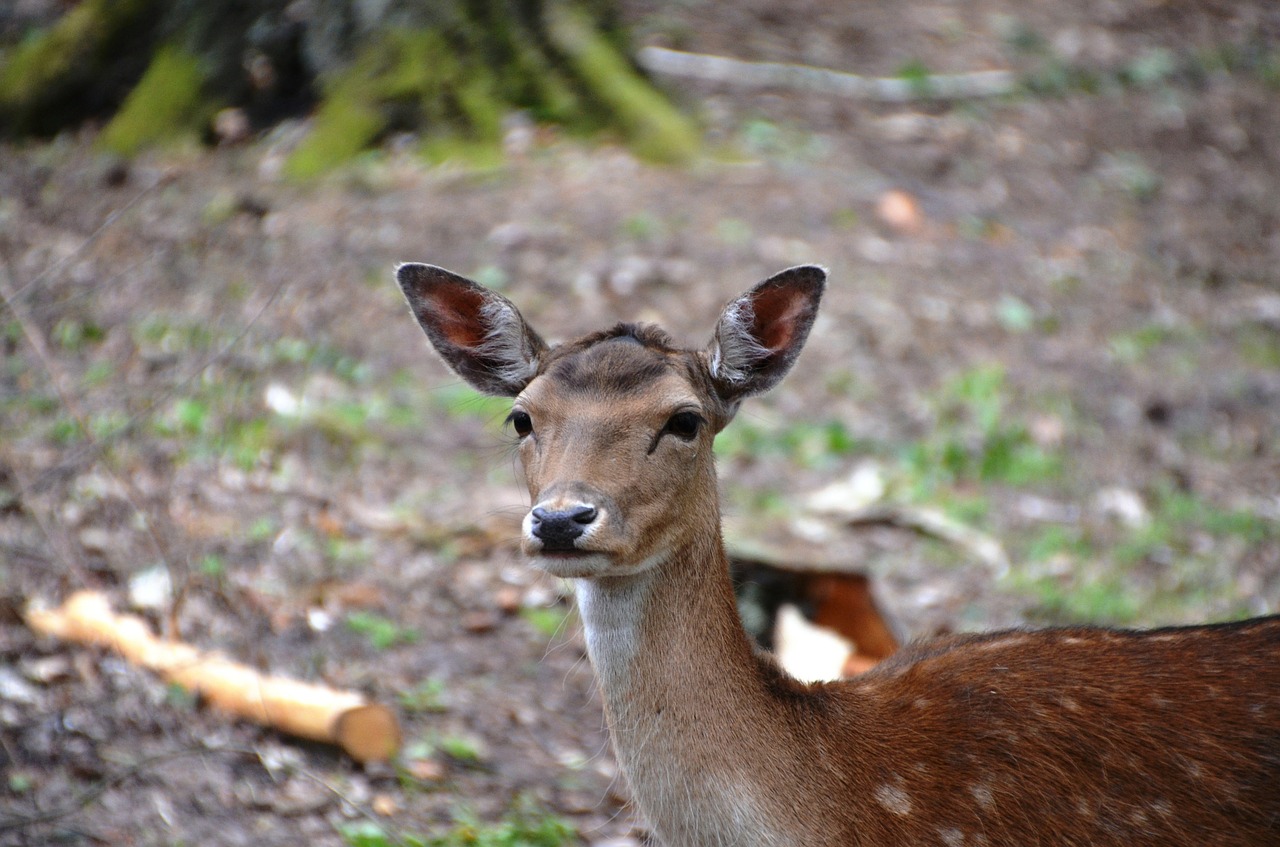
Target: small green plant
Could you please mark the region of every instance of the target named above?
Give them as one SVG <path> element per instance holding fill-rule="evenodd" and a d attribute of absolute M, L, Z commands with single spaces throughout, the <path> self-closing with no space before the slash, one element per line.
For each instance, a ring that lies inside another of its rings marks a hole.
<path fill-rule="evenodd" d="M 510 278 L 507 272 L 497 265 L 488 264 L 480 267 L 471 275 L 474 281 L 490 289 L 501 290 L 509 284 Z"/>
<path fill-rule="evenodd" d="M 944 386 L 935 398 L 939 421 L 933 432 L 925 439 L 910 445 L 901 453 L 900 464 L 915 499 L 931 498 L 940 486 L 979 482 L 1020 486 L 1055 477 L 1062 472 L 1063 458 L 1038 446 L 1023 424 L 1007 412 L 1004 368 L 989 366 L 964 372 Z"/>
<path fill-rule="evenodd" d="M 726 459 L 743 459 L 767 456 L 781 456 L 794 463 L 807 467 L 820 467 L 830 464 L 841 457 L 849 456 L 869 446 L 856 438 L 840 420 L 794 422 L 784 426 L 774 426 L 747 417 L 736 422 L 721 433 L 713 444 L 718 457 Z"/>
<path fill-rule="evenodd" d="M 579 843 L 577 832 L 569 823 L 545 810 L 529 799 L 521 796 L 501 822 L 484 824 L 469 812 L 458 812 L 455 824 L 444 833 L 428 838 L 402 833 L 393 836 L 374 821 L 362 821 L 341 826 L 339 833 L 350 847 L 564 847 Z"/>
<path fill-rule="evenodd" d="M 1001 326 L 1008 332 L 1023 333 L 1035 328 L 1036 320 L 1036 311 L 1022 300 L 1010 294 L 1005 294 L 1000 300 L 996 308 L 996 317 Z"/>
<path fill-rule="evenodd" d="M 222 580 L 226 575 L 227 570 L 225 560 L 216 554 L 208 554 L 202 558 L 198 565 L 198 571 L 207 578 L 214 580 Z"/>
<path fill-rule="evenodd" d="M 52 334 L 53 338 L 63 350 L 73 353 L 78 352 L 90 345 L 99 343 L 105 339 L 105 329 L 90 321 L 84 321 L 68 318 L 64 318 L 55 325 Z"/>
<path fill-rule="evenodd" d="M 649 212 L 643 211 L 630 216 L 624 220 L 621 226 L 622 233 L 627 237 L 636 241 L 651 242 L 656 240 L 667 231 L 664 223 L 660 218 Z"/>
<path fill-rule="evenodd" d="M 175 683 L 168 683 L 165 689 L 165 700 L 168 705 L 175 708 L 185 710 L 192 710 L 196 708 L 198 701 L 197 694 Z"/>
<path fill-rule="evenodd" d="M 429 842 L 422 837 L 402 832 L 390 834 L 379 824 L 371 820 L 362 820 L 340 825 L 338 829 L 340 835 L 349 847 L 428 847 Z"/>
<path fill-rule="evenodd" d="M 416 630 L 404 627 L 389 618 L 369 611 L 360 610 L 349 613 L 346 618 L 347 627 L 352 631 L 365 636 L 374 650 L 385 650 L 392 647 L 417 641 L 419 634 Z"/>
<path fill-rule="evenodd" d="M 475 738 L 462 735 L 448 735 L 440 738 L 438 742 L 438 749 L 452 759 L 460 763 L 473 764 L 480 762 L 484 757 L 483 745 Z"/>
<path fill-rule="evenodd" d="M 750 243 L 753 237 L 753 233 L 749 224 L 740 218 L 728 217 L 718 221 L 715 227 L 716 237 L 727 246 L 740 247 Z"/>
<path fill-rule="evenodd" d="M 932 90 L 931 76 L 929 71 L 922 61 L 916 59 L 906 63 L 899 68 L 897 76 L 907 82 L 910 86 L 914 95 L 921 98 L 927 98 L 931 96 Z"/>
<path fill-rule="evenodd" d="M 15 794 L 24 794 L 31 790 L 35 784 L 34 778 L 29 774 L 21 772 L 15 772 L 10 774 L 8 781 L 8 786 L 10 791 Z"/>
<path fill-rule="evenodd" d="M 1162 177 L 1144 162 L 1139 154 L 1132 152 L 1122 152 L 1104 157 L 1100 174 L 1107 182 L 1117 185 L 1138 202 L 1145 202 L 1154 198 L 1162 187 Z"/>
<path fill-rule="evenodd" d="M 510 410 L 512 402 L 507 398 L 483 395 L 461 382 L 442 386 L 430 392 L 432 405 L 452 418 L 491 421 L 504 419 Z"/>
<path fill-rule="evenodd" d="M 112 363 L 104 361 L 92 363 L 86 370 L 82 378 L 82 383 L 85 388 L 90 389 L 103 386 L 110 382 L 116 371 L 115 367 Z"/>
<path fill-rule="evenodd" d="M 1151 521 L 1137 528 L 1115 548 L 1114 555 L 1122 564 L 1132 564 L 1169 551 L 1180 558 L 1193 556 L 1196 548 L 1195 535 L 1201 533 L 1217 540 L 1235 538 L 1248 545 L 1259 544 L 1280 537 L 1280 527 L 1273 521 L 1245 509 L 1225 509 L 1206 502 L 1193 494 L 1162 486 L 1154 493 Z"/>
<path fill-rule="evenodd" d="M 1241 357 L 1248 363 L 1258 367 L 1280 370 L 1280 332 L 1261 326 L 1246 326 L 1240 330 L 1237 341 Z"/>
<path fill-rule="evenodd" d="M 1045 577 L 1031 583 L 1029 587 L 1038 600 L 1036 612 L 1048 620 L 1105 622 L 1118 625 L 1134 622 L 1140 609 L 1138 598 L 1122 581 L 1115 579 L 1088 581 L 1075 580 L 1065 581 L 1051 577 Z"/>
<path fill-rule="evenodd" d="M 1140 52 L 1120 73 L 1122 80 L 1139 87 L 1155 87 L 1168 81 L 1178 71 L 1178 62 L 1174 53 L 1165 47 L 1153 47 Z"/>
<path fill-rule="evenodd" d="M 520 610 L 520 616 L 542 635 L 548 638 L 553 638 L 564 627 L 566 614 L 563 609 L 555 607 L 531 607 Z"/>
<path fill-rule="evenodd" d="M 444 680 L 437 677 L 430 677 L 410 690 L 401 692 L 398 699 L 402 707 L 408 712 L 425 713 L 439 713 L 447 711 L 448 707 L 445 698 L 446 686 Z"/>

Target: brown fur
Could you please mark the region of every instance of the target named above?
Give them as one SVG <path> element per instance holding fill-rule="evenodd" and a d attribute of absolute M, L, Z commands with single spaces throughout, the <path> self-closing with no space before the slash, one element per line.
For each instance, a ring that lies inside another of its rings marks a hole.
<path fill-rule="evenodd" d="M 533 504 L 554 511 L 590 506 L 598 514 L 569 554 L 546 553 L 536 534 L 526 533 L 524 549 L 541 568 L 577 579 L 580 607 L 619 762 L 656 834 L 667 847 L 754 845 L 778 847 L 1092 845 L 1280 845 L 1280 616 L 1222 625 L 1132 632 L 1082 628 L 960 636 L 912 646 L 851 682 L 801 685 L 752 649 L 738 618 L 721 537 L 712 441 L 745 396 L 767 389 L 785 374 L 808 333 L 823 288 L 820 269 L 792 269 L 766 281 L 729 305 L 707 350 L 677 350 L 659 329 L 624 325 L 548 351 L 517 315 L 476 302 L 475 285 L 426 266 L 402 266 L 401 282 L 424 329 L 459 373 L 487 390 L 507 389 L 531 425 L 519 448 Z M 706 424 L 689 438 L 671 422 L 691 412 Z M 498 334 L 516 361 L 492 362 Z M 506 386 L 527 369 L 532 374 L 523 384 Z"/>

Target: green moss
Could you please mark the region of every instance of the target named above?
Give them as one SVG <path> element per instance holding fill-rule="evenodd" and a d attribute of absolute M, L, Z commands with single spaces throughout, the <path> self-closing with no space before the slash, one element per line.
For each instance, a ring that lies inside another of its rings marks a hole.
<path fill-rule="evenodd" d="M 582 18 L 559 7 L 547 14 L 554 45 L 552 50 L 517 17 L 489 4 L 478 4 L 447 28 L 392 29 L 364 47 L 348 68 L 331 76 L 324 85 L 325 95 L 311 131 L 286 164 L 285 174 L 294 179 L 310 179 L 340 166 L 392 129 L 424 127 L 427 137 L 423 150 L 428 159 L 460 158 L 487 168 L 501 162 L 502 118 L 512 109 L 524 109 L 539 119 L 557 121 L 582 132 L 617 125 L 639 154 L 654 161 L 685 162 L 697 151 L 698 135 L 695 128 L 629 66 L 622 54 Z"/>
<path fill-rule="evenodd" d="M 288 178 L 299 181 L 316 178 L 349 160 L 375 140 L 385 127 L 385 122 L 376 104 L 368 101 L 354 85 L 328 96 L 316 116 L 312 130 L 286 162 L 284 172 Z"/>
<path fill-rule="evenodd" d="M 104 61 L 114 58 L 110 54 L 119 39 L 138 27 L 140 18 L 155 6 L 155 0 L 86 0 L 72 8 L 49 29 L 24 41 L 9 52 L 0 63 L 0 114 L 14 130 L 27 131 L 49 120 L 48 112 L 78 86 L 92 79 Z"/>
<path fill-rule="evenodd" d="M 447 133 L 437 133 L 428 137 L 421 146 L 421 155 L 432 164 L 441 164 L 447 162 L 460 163 L 471 173 L 481 175 L 486 173 L 500 171 L 505 161 L 505 153 L 501 144 L 495 141 L 482 141 Z"/>
<path fill-rule="evenodd" d="M 701 140 L 696 128 L 628 64 L 620 52 L 573 11 L 558 6 L 548 11 L 549 31 L 557 46 L 565 55 L 584 86 L 613 113 L 631 145 L 638 155 L 654 161 L 669 163 L 685 163 L 696 154 Z"/>
<path fill-rule="evenodd" d="M 145 73 L 106 128 L 98 142 L 103 148 L 124 155 L 132 155 L 147 147 L 169 144 L 196 137 L 215 107 L 203 97 L 204 76 L 198 58 L 170 44 L 157 51 Z"/>
<path fill-rule="evenodd" d="M 296 181 L 313 178 L 336 168 L 372 144 L 395 123 L 410 125 L 425 123 L 430 130 L 495 144 L 500 136 L 504 103 L 492 74 L 478 63 L 464 66 L 442 33 L 435 30 L 391 30 L 382 38 L 366 46 L 349 68 L 331 77 L 325 87 L 327 93 L 310 133 L 286 163 L 285 174 Z"/>

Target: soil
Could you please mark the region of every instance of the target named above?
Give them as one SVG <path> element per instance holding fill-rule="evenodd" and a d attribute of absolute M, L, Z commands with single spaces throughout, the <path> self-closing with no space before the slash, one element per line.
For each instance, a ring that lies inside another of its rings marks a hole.
<path fill-rule="evenodd" d="M 431 354 L 390 279 L 396 261 L 427 260 L 502 287 L 546 337 L 564 338 L 622 319 L 655 320 L 691 344 L 703 344 L 724 301 L 778 269 L 804 261 L 829 266 L 832 282 L 808 348 L 783 387 L 745 407 L 720 464 L 727 517 L 754 538 L 858 564 L 903 635 L 1068 621 L 1158 625 L 1280 611 L 1280 91 L 1266 62 L 1219 70 L 1211 49 L 1280 47 L 1280 9 L 1270 2 L 902 3 L 887 7 L 792 0 L 723 5 L 631 0 L 622 3 L 640 41 L 749 59 L 808 63 L 868 74 L 893 74 L 913 63 L 944 72 L 1016 67 L 1146 68 L 1118 81 L 967 104 L 870 105 L 790 92 L 746 92 L 682 84 L 678 94 L 703 114 L 713 155 L 685 171 L 649 166 L 609 143 L 589 145 L 513 121 L 506 165 L 492 172 L 422 165 L 405 137 L 322 186 L 290 187 L 275 176 L 300 128 L 286 125 L 249 146 L 155 154 L 127 164 L 94 154 L 92 130 L 0 154 L 0 277 L 15 308 L 0 313 L 4 423 L 0 452 L 0 844 L 345 844 L 343 828 L 375 821 L 389 833 L 442 834 L 463 816 L 493 824 L 522 802 L 563 818 L 591 845 L 645 842 L 611 752 L 568 590 L 523 568 L 513 544 L 526 502 L 498 405 L 470 396 Z M 228 720 L 108 654 L 35 637 L 20 621 L 24 604 L 94 586 L 124 606 L 134 603 L 158 627 L 269 670 L 361 690 L 401 709 L 407 745 L 400 765 L 358 766 L 331 749 Z M 804 497 L 861 466 L 887 482 L 890 497 L 947 510 L 1005 545 L 1013 564 L 1004 574 L 967 550 L 883 526 L 851 530 L 816 524 Z M 909 457 L 992 456 L 997 435 L 1027 455 L 1058 457 L 1053 472 L 929 474 Z M 158 578 L 183 598 L 173 611 L 142 596 Z"/>

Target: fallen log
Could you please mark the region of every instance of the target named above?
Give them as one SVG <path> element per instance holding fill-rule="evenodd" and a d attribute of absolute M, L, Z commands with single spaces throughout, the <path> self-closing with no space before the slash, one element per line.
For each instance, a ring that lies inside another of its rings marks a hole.
<path fill-rule="evenodd" d="M 69 641 L 112 648 L 132 663 L 148 669 L 197 696 L 220 711 L 300 737 L 337 745 L 359 762 L 387 760 L 397 752 L 401 738 L 397 717 L 390 708 L 367 700 L 363 695 L 283 677 L 266 675 L 246 665 L 184 643 L 157 637 L 143 619 L 129 614 L 115 614 L 103 593 L 83 591 L 71 595 L 59 609 L 43 609 L 31 604 L 26 611 L 26 622 L 35 632 Z"/>

